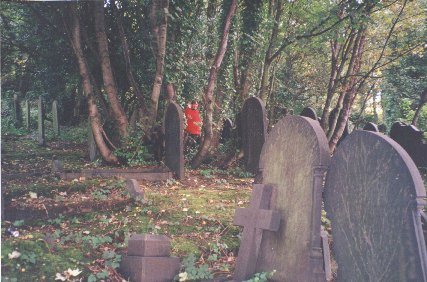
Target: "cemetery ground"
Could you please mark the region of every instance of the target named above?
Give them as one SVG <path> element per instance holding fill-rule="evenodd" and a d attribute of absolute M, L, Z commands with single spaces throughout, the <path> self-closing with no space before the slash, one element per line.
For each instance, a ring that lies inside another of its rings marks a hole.
<path fill-rule="evenodd" d="M 53 281 L 57 278 L 66 281 L 83 278 L 93 281 L 103 280 L 120 281 L 121 277 L 117 270 L 122 252 L 126 247 L 126 240 L 131 233 L 165 234 L 171 238 L 173 255 L 183 260 L 189 277 L 203 278 L 232 275 L 238 248 L 240 228 L 232 224 L 235 208 L 248 206 L 253 178 L 238 167 L 225 171 L 209 167 L 195 171 L 187 169 L 185 179 L 178 181 L 173 179 L 155 182 L 139 181 L 140 187 L 145 191 L 144 199 L 132 199 L 126 191 L 125 181 L 121 179 L 87 179 L 83 177 L 71 180 L 62 180 L 52 173 L 52 157 L 61 160 L 65 169 L 100 168 L 100 163 L 90 163 L 88 157 L 85 130 L 81 128 L 70 128 L 63 131 L 58 139 L 47 131 L 47 147 L 38 147 L 36 133 L 23 131 L 3 132 L 2 141 L 2 207 L 4 211 L 2 222 L 2 281 Z"/>

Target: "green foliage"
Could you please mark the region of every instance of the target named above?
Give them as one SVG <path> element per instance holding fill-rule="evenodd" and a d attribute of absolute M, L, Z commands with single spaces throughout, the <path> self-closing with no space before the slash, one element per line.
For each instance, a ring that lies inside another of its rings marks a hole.
<path fill-rule="evenodd" d="M 247 280 L 244 281 L 246 282 L 265 282 L 269 279 L 273 277 L 276 271 L 276 270 L 271 271 L 273 272 L 263 272 L 254 274 L 254 275 L 251 279 Z"/>
<path fill-rule="evenodd" d="M 183 264 L 183 270 L 179 275 L 179 281 L 188 281 L 195 280 L 212 279 L 213 275 L 209 270 L 208 264 L 204 264 L 197 266 L 196 261 L 196 257 L 192 254 L 187 257 L 183 259 L 182 266 Z"/>
<path fill-rule="evenodd" d="M 144 144 L 143 139 L 142 130 L 137 130 L 128 137 L 123 141 L 123 145 L 121 147 L 114 151 L 115 155 L 119 158 L 122 163 L 132 165 L 147 165 L 153 163 L 152 159 L 153 157 L 149 150 L 148 146 Z"/>

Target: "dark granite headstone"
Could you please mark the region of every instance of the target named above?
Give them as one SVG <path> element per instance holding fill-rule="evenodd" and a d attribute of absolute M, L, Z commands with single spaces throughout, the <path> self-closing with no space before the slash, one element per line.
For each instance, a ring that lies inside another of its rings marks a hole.
<path fill-rule="evenodd" d="M 300 116 L 303 116 L 308 117 L 314 120 L 318 120 L 317 115 L 314 109 L 310 107 L 305 107 L 300 114 Z"/>
<path fill-rule="evenodd" d="M 263 148 L 260 163 L 260 168 L 262 172 L 262 183 L 274 183 L 277 188 L 277 196 L 272 197 L 271 209 L 280 211 L 282 222 L 278 232 L 264 231 L 256 267 L 254 273 L 276 270 L 273 281 L 325 281 L 325 272 L 323 268 L 323 257 L 321 247 L 321 212 L 323 180 L 330 158 L 328 141 L 318 121 L 306 117 L 296 116 L 287 116 L 278 122 L 271 131 Z"/>
<path fill-rule="evenodd" d="M 29 123 L 31 122 L 30 117 L 30 104 L 28 100 L 26 100 L 25 103 L 25 115 L 26 129 L 30 129 L 31 124 Z"/>
<path fill-rule="evenodd" d="M 241 208 L 237 209 L 235 214 L 234 223 L 236 225 L 244 226 L 241 242 L 236 263 L 235 271 L 233 276 L 236 281 L 243 281 L 249 279 L 253 276 L 255 268 L 262 236 L 264 230 L 277 231 L 280 225 L 280 215 L 278 212 L 269 209 L 271 198 L 275 193 L 274 185 L 256 184 L 253 189 L 249 208 Z"/>
<path fill-rule="evenodd" d="M 225 143 L 232 138 L 233 123 L 232 123 L 231 119 L 228 118 L 224 120 L 222 130 L 221 132 L 220 143 L 224 144 Z"/>
<path fill-rule="evenodd" d="M 22 127 L 22 109 L 20 104 L 20 100 L 17 94 L 14 94 L 13 102 L 14 104 L 14 118 L 15 126 L 18 128 Z"/>
<path fill-rule="evenodd" d="M 38 143 L 41 147 L 42 146 L 46 145 L 45 136 L 44 116 L 44 107 L 42 98 L 41 95 L 38 99 Z"/>
<path fill-rule="evenodd" d="M 174 277 L 178 274 L 180 267 L 180 262 L 178 257 L 170 257 L 170 239 L 164 235 L 134 234 L 129 238 L 127 254 L 123 256 L 120 267 L 120 271 L 126 278 L 130 278 L 130 281 L 139 282 L 148 282 L 146 281 L 160 282 L 173 281 Z"/>
<path fill-rule="evenodd" d="M 335 258 L 338 264 L 337 281 L 426 281 L 427 259 L 426 248 L 421 225 L 420 212 L 424 206 L 425 189 L 420 175 L 415 165 L 404 149 L 391 139 L 379 133 L 361 130 L 352 132 L 336 151 L 332 159 L 325 185 L 325 209 L 332 225 L 332 232 Z"/>
<path fill-rule="evenodd" d="M 55 99 L 52 103 L 52 115 L 53 125 L 54 133 L 57 135 L 61 134 L 60 133 L 59 121 L 58 116 L 58 104 L 56 100 Z"/>
<path fill-rule="evenodd" d="M 390 132 L 390 137 L 402 146 L 410 156 L 418 167 L 427 167 L 427 145 L 423 139 L 423 132 L 419 130 L 419 129 L 412 125 L 407 125 L 403 123 L 399 122 L 395 122 L 392 126 Z"/>
<path fill-rule="evenodd" d="M 267 122 L 264 102 L 260 99 L 256 97 L 250 97 L 244 103 L 241 114 L 242 136 L 242 141 L 244 156 L 245 166 L 247 170 L 253 173 L 257 173 L 259 168 L 259 162 L 261 151 L 267 135 Z"/>
<path fill-rule="evenodd" d="M 183 114 L 182 110 L 180 106 L 174 102 L 171 102 L 168 106 L 166 111 L 164 120 L 165 136 L 165 164 L 175 175 L 178 179 L 182 179 L 184 176 L 184 147 L 183 143 L 184 135 Z"/>
<path fill-rule="evenodd" d="M 369 122 L 367 122 L 363 128 L 363 130 L 377 132 L 379 132 L 378 127 L 375 123 Z"/>
<path fill-rule="evenodd" d="M 88 145 L 89 157 L 90 161 L 94 162 L 99 156 L 99 152 L 95 141 L 91 125 L 90 119 L 89 117 L 88 124 Z"/>

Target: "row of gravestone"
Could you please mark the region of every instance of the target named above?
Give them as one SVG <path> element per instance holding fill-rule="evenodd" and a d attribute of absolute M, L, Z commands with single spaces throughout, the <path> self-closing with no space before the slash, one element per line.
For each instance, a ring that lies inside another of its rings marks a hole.
<path fill-rule="evenodd" d="M 328 244 L 324 239 L 322 247 L 321 224 L 322 200 L 331 224 L 334 258 L 337 264 L 337 281 L 427 281 L 427 255 L 420 217 L 424 206 L 425 190 L 421 177 L 413 161 L 402 147 L 384 134 L 362 130 L 353 131 L 340 145 L 331 159 L 327 139 L 319 123 L 309 118 L 297 116 L 288 116 L 279 121 L 272 130 L 263 146 L 260 161 L 262 184 L 256 185 L 253 191 L 250 207 L 236 211 L 235 224 L 244 226 L 234 277 L 236 281 L 242 281 L 252 277 L 254 273 L 275 271 L 272 281 L 326 281 L 330 276 L 331 270 L 324 267 L 330 265 L 327 258 Z"/>
<path fill-rule="evenodd" d="M 45 139 L 45 127 L 44 123 L 45 119 L 45 109 L 42 97 L 39 97 L 38 102 L 38 141 L 39 145 L 43 146 L 46 144 Z M 52 101 L 52 122 L 55 135 L 60 135 L 60 130 L 58 114 L 58 104 L 56 100 Z M 14 117 L 15 123 L 17 127 L 21 127 L 22 125 L 21 107 L 20 102 L 17 95 L 14 95 Z M 30 103 L 27 99 L 25 102 L 25 118 L 26 128 L 30 129 L 31 120 L 30 117 Z"/>

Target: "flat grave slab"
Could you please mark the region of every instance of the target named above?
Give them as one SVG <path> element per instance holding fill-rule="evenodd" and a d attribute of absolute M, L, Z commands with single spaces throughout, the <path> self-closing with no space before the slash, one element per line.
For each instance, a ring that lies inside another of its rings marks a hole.
<path fill-rule="evenodd" d="M 75 179 L 80 177 L 93 178 L 118 177 L 129 179 L 141 180 L 158 181 L 165 180 L 169 179 L 173 177 L 172 173 L 168 168 L 149 168 L 127 169 L 84 169 L 80 171 L 64 171 L 57 174 L 62 178 L 60 179 L 69 180 Z"/>

